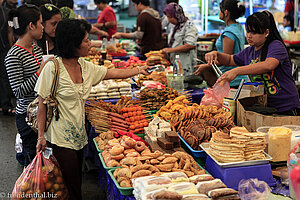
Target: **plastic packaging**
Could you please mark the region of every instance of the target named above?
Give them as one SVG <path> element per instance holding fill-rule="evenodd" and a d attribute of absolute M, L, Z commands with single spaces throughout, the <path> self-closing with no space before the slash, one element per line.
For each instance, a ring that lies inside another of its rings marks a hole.
<path fill-rule="evenodd" d="M 161 176 L 167 177 L 171 179 L 172 183 L 181 182 L 189 182 L 189 179 L 185 173 L 181 172 L 172 172 L 170 173 L 165 173 Z"/>
<path fill-rule="evenodd" d="M 16 138 L 15 149 L 17 153 L 22 153 L 23 146 L 22 145 L 22 141 L 21 137 L 19 133 L 17 133 Z"/>
<path fill-rule="evenodd" d="M 282 161 L 287 161 L 288 159 L 288 154 L 290 150 L 291 142 L 291 136 L 292 134 L 290 129 L 289 128 L 281 127 L 274 127 L 270 128 L 268 133 L 269 135 L 268 153 L 271 157 L 272 155 L 272 160 L 273 162 Z"/>
<path fill-rule="evenodd" d="M 30 164 L 26 168 L 17 180 L 14 187 L 12 194 L 12 200 L 22 199 L 26 198 L 27 199 L 52 199 L 65 200 L 69 198 L 68 192 L 63 180 L 62 174 L 60 170 L 57 161 L 52 154 L 49 159 L 45 158 L 39 151 L 36 156 Z"/>
<path fill-rule="evenodd" d="M 226 188 L 226 185 L 219 179 L 213 179 L 215 180 L 208 181 L 198 182 L 196 186 L 197 189 L 200 194 L 205 194 L 207 195 L 210 190 L 222 188 Z"/>
<path fill-rule="evenodd" d="M 297 172 L 297 169 L 299 170 L 299 164 L 300 160 L 299 153 L 297 155 L 297 151 L 298 153 L 300 148 L 300 143 L 297 143 L 291 150 L 289 153 L 289 156 L 287 164 L 288 168 L 289 178 L 289 185 L 290 197 L 294 199 L 296 199 L 296 196 L 295 192 L 294 188 L 296 187 L 300 188 L 299 181 L 298 179 L 298 186 L 296 186 L 297 184 L 297 177 L 299 180 L 299 176 L 300 175 L 296 173 L 295 175 L 295 172 Z M 295 171 L 293 171 L 295 167 L 298 167 Z M 293 181 L 295 183 L 292 183 L 292 179 Z M 300 196 L 297 196 L 299 199 L 300 197 Z M 298 171 L 298 173 L 300 172 Z"/>
<path fill-rule="evenodd" d="M 196 175 L 189 178 L 189 181 L 195 184 L 199 183 L 197 182 L 207 181 L 214 180 L 214 179 L 211 175 L 207 174 L 204 174 L 200 175 Z"/>
<path fill-rule="evenodd" d="M 204 90 L 204 96 L 201 101 L 200 105 L 211 105 L 216 106 L 219 108 L 223 107 L 222 106 L 224 97 L 227 97 L 229 93 L 230 89 L 229 82 L 225 81 L 225 82 L 216 83 L 211 90 L 211 88 Z"/>
<path fill-rule="evenodd" d="M 191 194 L 187 195 L 184 195 L 182 200 L 211 200 L 207 195 L 203 194 Z"/>
<path fill-rule="evenodd" d="M 172 191 L 176 192 L 181 195 L 194 194 L 198 194 L 198 191 L 196 187 L 193 183 L 186 182 L 184 183 L 180 183 L 173 185 L 168 188 L 171 192 Z"/>
<path fill-rule="evenodd" d="M 239 184 L 238 188 L 239 192 L 239 195 L 242 200 L 252 200 L 254 199 L 265 200 L 269 199 L 269 197 L 271 190 L 267 183 L 263 182 L 265 181 L 260 181 L 257 179 L 246 179 L 248 180 L 242 179 Z"/>

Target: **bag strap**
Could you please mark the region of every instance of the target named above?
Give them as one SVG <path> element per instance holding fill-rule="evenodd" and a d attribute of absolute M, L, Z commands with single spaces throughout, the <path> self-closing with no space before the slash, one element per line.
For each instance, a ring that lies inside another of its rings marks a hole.
<path fill-rule="evenodd" d="M 51 89 L 51 96 L 54 97 L 55 97 L 58 84 L 59 74 L 59 64 L 56 58 L 52 58 L 54 59 L 51 59 L 51 62 L 52 60 L 55 66 L 55 72 L 53 81 Z"/>

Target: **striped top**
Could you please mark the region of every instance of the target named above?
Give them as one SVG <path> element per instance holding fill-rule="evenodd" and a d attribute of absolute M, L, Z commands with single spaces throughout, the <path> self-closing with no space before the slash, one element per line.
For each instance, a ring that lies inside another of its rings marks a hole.
<path fill-rule="evenodd" d="M 34 92 L 34 88 L 38 78 L 38 76 L 36 73 L 40 66 L 39 66 L 42 61 L 42 50 L 37 45 L 33 44 L 33 55 L 27 50 L 22 47 L 15 44 L 9 51 L 5 59 L 5 64 L 9 80 L 12 90 L 17 100 L 16 114 L 23 114 L 27 112 L 27 108 L 29 104 L 36 98 L 36 92 Z"/>

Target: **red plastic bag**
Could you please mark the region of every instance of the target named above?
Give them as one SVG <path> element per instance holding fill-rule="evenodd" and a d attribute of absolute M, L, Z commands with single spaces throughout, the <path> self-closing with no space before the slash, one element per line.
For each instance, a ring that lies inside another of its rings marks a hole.
<path fill-rule="evenodd" d="M 214 84 L 213 89 L 209 88 L 205 90 L 204 91 L 204 96 L 201 101 L 200 105 L 204 105 L 208 106 L 209 105 L 216 106 L 219 108 L 223 107 L 222 106 L 223 100 L 224 97 L 228 96 L 230 88 L 229 83 L 228 81 Z"/>
<path fill-rule="evenodd" d="M 50 199 L 65 200 L 69 198 L 68 191 L 63 180 L 61 171 L 60 171 L 58 163 L 52 154 L 49 159 L 45 158 L 39 151 L 36 156 L 30 164 L 26 168 L 17 180 L 12 193 L 11 200 L 28 199 Z"/>

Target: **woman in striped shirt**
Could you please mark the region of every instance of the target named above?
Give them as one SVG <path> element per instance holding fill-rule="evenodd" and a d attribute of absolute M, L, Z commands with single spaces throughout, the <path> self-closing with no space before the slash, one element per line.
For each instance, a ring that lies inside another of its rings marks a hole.
<path fill-rule="evenodd" d="M 34 41 L 42 38 L 43 30 L 41 13 L 36 6 L 29 4 L 25 4 L 9 12 L 9 26 L 13 27 L 14 33 L 19 36 L 19 38 L 9 51 L 5 59 L 5 64 L 10 84 L 13 92 L 17 99 L 16 118 L 16 125 L 19 133 L 20 133 L 23 144 L 24 163 L 19 162 L 24 165 L 27 166 L 34 157 L 36 153 L 37 134 L 27 124 L 25 120 L 28 105 L 35 99 L 36 95 L 34 88 L 39 75 L 43 68 L 42 57 L 42 51 L 38 46 L 34 44 Z"/>

